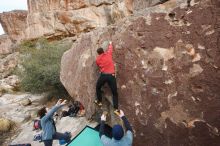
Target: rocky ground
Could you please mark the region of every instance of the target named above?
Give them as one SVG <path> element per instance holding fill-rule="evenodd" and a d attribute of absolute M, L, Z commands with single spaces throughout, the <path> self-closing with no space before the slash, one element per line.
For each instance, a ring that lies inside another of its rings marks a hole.
<path fill-rule="evenodd" d="M 45 97 L 42 95 L 20 94 L 6 94 L 1 97 L 0 98 L 0 130 L 1 134 L 0 139 L 0 145 L 6 146 L 9 144 L 13 144 L 30 143 L 34 146 L 38 146 L 43 145 L 43 143 L 35 142 L 33 140 L 34 135 L 40 132 L 34 131 L 33 130 L 33 119 L 36 119 L 36 114 L 39 108 L 41 108 L 46 102 Z M 69 117 L 65 117 L 61 119 L 58 119 L 56 124 L 57 126 L 57 130 L 60 132 L 70 131 L 76 135 L 82 129 L 87 125 L 89 125 L 93 127 L 97 125 L 98 124 L 94 122 L 90 122 L 84 117 L 75 117 L 73 118 Z M 8 124 L 1 124 L 3 123 L 1 119 L 5 120 L 9 119 L 11 121 L 4 122 Z M 58 145 L 58 142 L 54 142 L 54 146 Z M 52 105 L 49 101 L 48 105 Z M 53 100 L 52 103 L 54 103 Z"/>

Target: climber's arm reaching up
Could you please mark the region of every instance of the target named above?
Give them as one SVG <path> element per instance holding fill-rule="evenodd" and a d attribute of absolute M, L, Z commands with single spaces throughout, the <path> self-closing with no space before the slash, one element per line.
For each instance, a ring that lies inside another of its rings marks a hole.
<path fill-rule="evenodd" d="M 104 134 L 105 123 L 106 119 L 106 115 L 104 114 L 102 114 L 101 118 L 101 122 L 99 131 L 99 135 L 104 146 L 105 145 L 106 145 L 111 142 L 111 139 L 110 139 L 106 136 Z"/>
<path fill-rule="evenodd" d="M 130 124 L 125 116 L 123 111 L 121 109 L 120 112 L 118 116 L 122 119 L 126 129 L 126 134 L 124 138 L 128 140 L 126 141 L 130 143 L 130 145 L 132 145 L 133 139 L 133 130 Z"/>
<path fill-rule="evenodd" d="M 110 40 L 107 51 L 105 52 L 107 53 L 111 55 L 112 55 L 113 51 L 113 46 L 111 41 Z"/>
<path fill-rule="evenodd" d="M 132 128 L 130 124 L 125 116 L 123 111 L 121 110 L 120 109 L 120 114 L 119 115 L 121 119 L 122 119 L 125 126 L 127 132 L 128 130 L 132 132 L 133 132 Z"/>

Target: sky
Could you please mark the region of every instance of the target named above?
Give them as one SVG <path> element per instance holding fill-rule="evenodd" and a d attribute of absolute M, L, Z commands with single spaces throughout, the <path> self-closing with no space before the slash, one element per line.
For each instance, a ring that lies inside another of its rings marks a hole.
<path fill-rule="evenodd" d="M 27 10 L 27 0 L 0 0 L 0 13 L 14 10 Z M 4 32 L 0 24 L 0 35 L 3 34 L 4 34 Z"/>

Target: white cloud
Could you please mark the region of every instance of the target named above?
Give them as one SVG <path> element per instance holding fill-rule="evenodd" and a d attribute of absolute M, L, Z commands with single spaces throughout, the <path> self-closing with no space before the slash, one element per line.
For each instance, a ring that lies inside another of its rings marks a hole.
<path fill-rule="evenodd" d="M 2 12 L 14 10 L 20 9 L 18 10 L 27 10 L 27 0 L 12 0 L 14 1 L 10 0 L 0 0 L 0 13 Z"/>
<path fill-rule="evenodd" d="M 0 13 L 14 10 L 27 10 L 27 0 L 0 0 Z M 3 34 L 4 34 L 4 32 L 0 24 L 0 35 Z"/>

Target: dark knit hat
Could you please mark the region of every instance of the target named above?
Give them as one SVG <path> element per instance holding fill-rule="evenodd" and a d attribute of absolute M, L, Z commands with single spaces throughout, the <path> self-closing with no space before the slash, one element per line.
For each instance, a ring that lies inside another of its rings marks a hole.
<path fill-rule="evenodd" d="M 115 140 L 119 140 L 124 136 L 124 132 L 122 126 L 120 125 L 114 125 L 113 129 L 112 130 L 112 134 Z"/>

